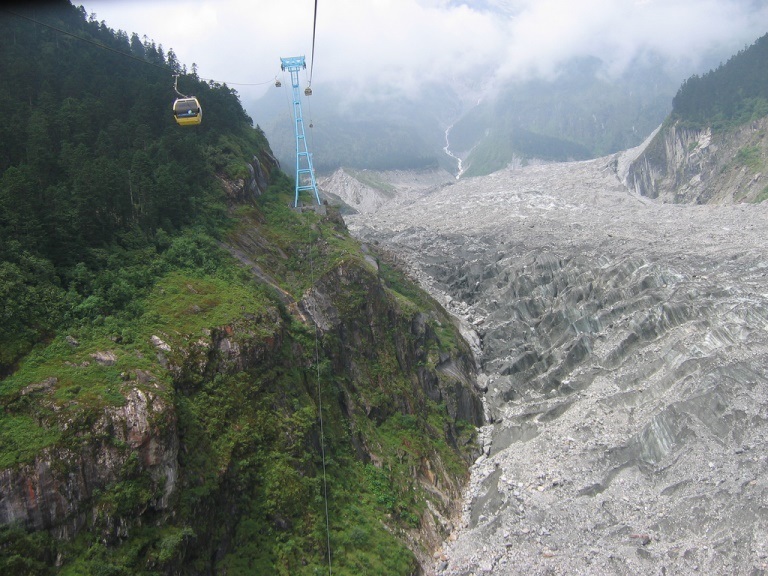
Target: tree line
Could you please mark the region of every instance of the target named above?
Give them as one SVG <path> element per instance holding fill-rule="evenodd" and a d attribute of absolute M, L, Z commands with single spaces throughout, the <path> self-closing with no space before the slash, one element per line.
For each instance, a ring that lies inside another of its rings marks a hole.
<path fill-rule="evenodd" d="M 725 63 L 701 76 L 695 75 L 685 81 L 673 99 L 673 117 L 698 126 L 708 125 L 716 128 L 726 128 L 744 123 L 756 118 L 768 115 L 768 33 L 750 46 L 740 51 Z"/>

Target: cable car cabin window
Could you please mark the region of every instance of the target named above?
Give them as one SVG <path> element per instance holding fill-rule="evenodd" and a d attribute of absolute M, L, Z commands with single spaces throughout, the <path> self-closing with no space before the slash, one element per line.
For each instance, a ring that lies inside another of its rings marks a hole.
<path fill-rule="evenodd" d="M 200 124 L 202 119 L 202 111 L 199 103 L 196 98 L 187 98 L 185 99 L 178 99 L 174 102 L 173 111 L 177 123 L 181 125 Z"/>

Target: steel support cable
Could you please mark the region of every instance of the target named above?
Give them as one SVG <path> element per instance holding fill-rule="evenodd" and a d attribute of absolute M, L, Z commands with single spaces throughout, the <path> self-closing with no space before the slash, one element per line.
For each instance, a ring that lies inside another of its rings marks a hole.
<path fill-rule="evenodd" d="M 166 71 L 172 71 L 171 67 L 146 60 L 103 44 L 94 40 L 86 38 L 44 22 L 42 22 L 34 18 L 6 9 L 6 12 L 20 18 L 48 28 L 63 34 L 96 46 L 105 50 L 113 52 L 145 64 L 148 64 Z"/>
<path fill-rule="evenodd" d="M 313 129 L 314 125 L 312 113 L 311 102 L 311 98 L 307 97 L 306 99 L 308 112 L 309 122 L 309 129 L 310 127 L 309 135 L 310 147 L 314 150 L 314 131 Z M 308 85 L 311 85 L 311 75 L 308 81 Z M 306 72 L 305 77 L 306 79 Z"/>
<path fill-rule="evenodd" d="M 102 49 L 121 55 L 144 64 L 150 65 L 165 71 L 169 71 L 177 75 L 176 71 L 167 65 L 153 62 L 130 54 L 88 38 L 83 37 L 68 31 L 28 16 L 23 15 L 8 9 L 4 9 L 5 12 L 17 17 L 34 23 L 43 26 L 60 33 L 90 44 Z M 272 83 L 274 79 L 256 83 L 243 83 L 222 81 L 208 78 L 203 78 L 198 76 L 199 80 L 207 82 L 215 82 L 235 86 L 259 86 Z"/>
<path fill-rule="evenodd" d="M 321 379 L 320 375 L 318 326 L 316 321 L 317 315 L 312 313 L 312 319 L 315 326 L 315 358 L 318 406 L 320 429 L 320 440 L 322 460 L 323 476 L 323 486 L 325 510 L 327 547 L 329 576 L 332 576 L 332 560 L 330 538 L 330 532 L 326 470 L 325 446 L 324 435 L 324 427 L 322 411 Z M 312 246 L 310 243 L 309 247 L 311 280 L 311 286 L 314 290 L 314 271 L 312 251 Z M 313 312 L 315 312 L 314 307 L 313 303 Z"/>
<path fill-rule="evenodd" d="M 309 84 L 311 87 L 312 80 L 314 59 L 315 45 L 316 28 L 317 12 L 317 6 L 318 0 L 315 0 L 314 7 L 313 29 L 312 40 L 312 47 L 310 65 Z"/>

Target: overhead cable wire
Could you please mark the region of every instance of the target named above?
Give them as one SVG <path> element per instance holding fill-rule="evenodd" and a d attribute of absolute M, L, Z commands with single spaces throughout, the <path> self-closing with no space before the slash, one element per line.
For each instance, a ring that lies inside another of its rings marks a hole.
<path fill-rule="evenodd" d="M 312 40 L 312 47 L 310 65 L 309 84 L 311 87 L 312 80 L 314 59 L 315 45 L 316 28 L 317 12 L 317 8 L 318 0 L 315 0 L 314 7 L 313 29 Z"/>
<path fill-rule="evenodd" d="M 24 19 L 48 28 L 63 34 L 112 52 L 119 54 L 142 63 L 148 64 L 164 70 L 172 70 L 169 66 L 160 64 L 146 60 L 103 44 L 94 40 L 80 36 L 52 25 L 10 10 L 5 9 L 6 12 L 19 18 Z"/>
<path fill-rule="evenodd" d="M 222 81 L 218 80 L 199 77 L 199 79 L 208 82 L 215 82 L 228 85 L 229 86 L 260 86 L 273 83 L 274 81 L 274 77 L 268 80 L 263 82 L 253 83 L 243 83 Z"/>
<path fill-rule="evenodd" d="M 4 8 L 5 12 L 17 17 L 34 23 L 43 26 L 60 33 L 90 44 L 102 49 L 121 55 L 141 63 L 147 64 L 163 70 L 177 73 L 174 69 L 166 64 L 161 64 L 144 59 L 101 43 L 95 40 L 84 37 L 28 16 Z M 198 77 L 200 81 L 213 82 L 223 84 L 230 86 L 261 86 L 273 82 L 274 78 L 263 82 L 251 83 L 230 82 L 207 78 Z"/>
<path fill-rule="evenodd" d="M 328 493 L 326 473 L 326 466 L 325 445 L 322 401 L 321 388 L 321 379 L 319 357 L 319 338 L 318 336 L 319 328 L 315 319 L 317 316 L 313 314 L 313 322 L 315 326 L 315 358 L 318 404 L 319 421 L 320 427 L 320 442 L 322 458 L 323 480 L 323 493 L 325 508 L 326 532 L 326 543 L 327 547 L 329 576 L 332 576 L 332 559 L 330 537 L 330 528 L 328 502 Z M 314 289 L 314 268 L 312 252 L 312 246 L 310 243 L 309 248 L 311 280 L 311 285 Z M 313 303 L 313 312 L 314 310 L 314 301 Z"/>

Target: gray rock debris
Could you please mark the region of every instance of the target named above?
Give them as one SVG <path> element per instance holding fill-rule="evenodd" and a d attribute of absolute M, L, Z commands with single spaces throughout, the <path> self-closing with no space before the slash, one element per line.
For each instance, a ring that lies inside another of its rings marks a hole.
<path fill-rule="evenodd" d="M 483 430 L 485 453 L 476 462 L 466 489 L 463 516 L 427 573 L 456 576 L 474 574 L 762 574 L 768 569 L 768 467 L 765 455 L 768 418 L 768 205 L 662 205 L 627 192 L 611 167 L 623 164 L 614 157 L 578 163 L 530 166 L 466 180 L 386 204 L 371 214 L 349 216 L 347 223 L 355 235 L 368 242 L 379 241 L 408 263 L 417 279 L 476 333 L 487 410 L 494 422 Z"/>

